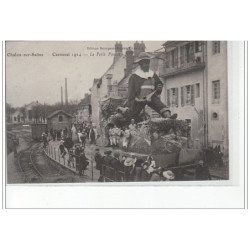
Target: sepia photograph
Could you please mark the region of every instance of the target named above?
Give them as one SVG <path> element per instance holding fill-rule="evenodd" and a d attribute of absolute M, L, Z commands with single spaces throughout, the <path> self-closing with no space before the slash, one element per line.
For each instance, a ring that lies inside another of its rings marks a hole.
<path fill-rule="evenodd" d="M 203 181 L 211 181 L 230 180 L 229 155 L 228 86 L 228 57 L 229 43 L 225 41 L 169 41 L 5 41 L 5 75 L 6 101 L 5 105 L 6 137 L 6 164 L 7 184 L 76 183 L 136 183 L 145 183 Z"/>

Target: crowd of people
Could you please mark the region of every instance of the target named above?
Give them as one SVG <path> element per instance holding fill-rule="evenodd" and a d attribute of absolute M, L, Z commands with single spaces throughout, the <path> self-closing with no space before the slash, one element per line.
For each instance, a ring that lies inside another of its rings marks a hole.
<path fill-rule="evenodd" d="M 104 155 L 101 155 L 100 150 L 96 147 L 95 159 L 96 165 L 96 169 L 100 171 L 100 176 L 98 181 L 101 182 L 105 180 L 106 181 L 111 180 L 109 181 L 128 182 L 151 181 L 169 181 L 174 180 L 175 177 L 173 172 L 169 170 L 165 170 L 161 167 L 157 166 L 152 156 L 148 156 L 146 160 L 142 158 L 137 158 L 134 154 L 128 155 L 122 155 L 117 151 L 113 152 L 113 156 L 111 150 L 104 151 Z"/>

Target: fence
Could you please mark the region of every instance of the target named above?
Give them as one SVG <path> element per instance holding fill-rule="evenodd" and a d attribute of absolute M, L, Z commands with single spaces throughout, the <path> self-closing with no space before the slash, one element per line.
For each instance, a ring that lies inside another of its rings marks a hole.
<path fill-rule="evenodd" d="M 63 158 L 59 149 L 60 148 L 53 147 L 52 145 L 48 145 L 45 149 L 45 152 L 47 156 L 61 165 L 74 172 L 75 173 L 79 174 L 79 170 L 77 164 L 76 164 L 78 156 L 70 156 L 68 152 L 65 151 L 66 153 Z M 94 170 L 94 162 L 92 156 L 89 160 L 89 165 L 88 163 L 87 169 L 84 170 L 85 177 L 88 177 L 89 180 L 94 181 L 95 177 Z"/>

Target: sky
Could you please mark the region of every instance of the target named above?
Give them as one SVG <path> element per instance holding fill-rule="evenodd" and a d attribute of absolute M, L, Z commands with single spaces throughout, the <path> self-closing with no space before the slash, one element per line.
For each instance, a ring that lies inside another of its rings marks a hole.
<path fill-rule="evenodd" d="M 35 101 L 52 104 L 61 101 L 61 85 L 64 89 L 65 78 L 67 78 L 68 86 L 68 96 L 69 100 L 79 100 L 84 98 L 84 94 L 89 92 L 95 78 L 101 77 L 113 62 L 114 49 L 115 41 L 88 41 L 84 42 L 78 41 L 38 41 L 18 41 L 16 42 L 6 42 L 6 102 L 15 107 L 19 107 L 30 102 Z M 163 41 L 144 41 L 146 47 L 146 51 L 153 51 L 162 48 Z M 122 41 L 124 54 L 127 47 L 133 47 L 134 41 Z"/>

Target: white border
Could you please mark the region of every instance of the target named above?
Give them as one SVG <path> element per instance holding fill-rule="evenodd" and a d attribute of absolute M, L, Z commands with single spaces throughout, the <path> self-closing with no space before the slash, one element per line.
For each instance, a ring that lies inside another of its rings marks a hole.
<path fill-rule="evenodd" d="M 6 190 L 6 208 L 244 208 L 244 129 L 239 129 L 244 127 L 244 42 L 229 42 L 228 57 L 228 70 L 229 74 L 228 78 L 229 92 L 229 139 L 230 171 L 231 181 L 195 182 L 156 183 L 147 183 L 144 185 L 137 185 L 133 184 L 125 185 L 115 184 L 98 185 L 89 183 L 85 184 L 41 185 L 7 185 Z"/>

